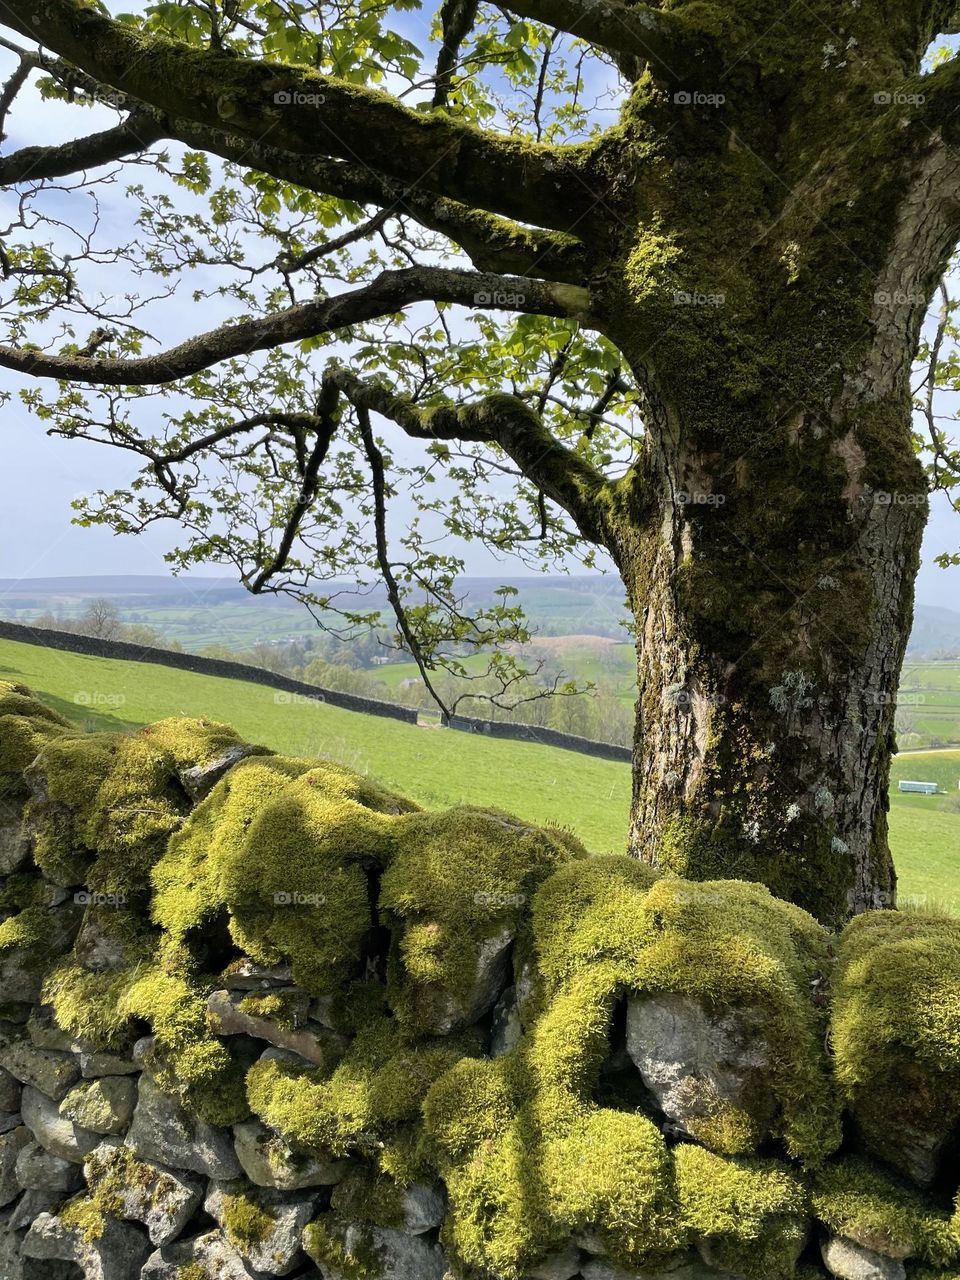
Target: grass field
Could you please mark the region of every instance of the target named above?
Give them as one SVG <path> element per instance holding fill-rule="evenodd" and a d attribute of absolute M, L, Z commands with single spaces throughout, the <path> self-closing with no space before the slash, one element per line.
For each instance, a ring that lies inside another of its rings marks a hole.
<path fill-rule="evenodd" d="M 89 728 L 132 728 L 169 715 L 199 715 L 233 724 L 246 738 L 288 753 L 327 756 L 376 778 L 429 808 L 462 803 L 499 806 L 535 822 L 557 822 L 574 830 L 593 851 L 623 849 L 629 808 L 630 774 L 628 765 L 539 745 L 488 739 L 409 725 L 300 700 L 261 686 L 155 666 L 82 656 L 0 640 L 0 678 L 21 681 L 71 719 Z M 956 808 L 960 775 L 959 751 L 905 754 L 894 762 L 893 779 L 936 780 L 947 794 L 932 797 L 891 794 L 890 836 L 904 895 L 960 908 L 960 811 Z"/>

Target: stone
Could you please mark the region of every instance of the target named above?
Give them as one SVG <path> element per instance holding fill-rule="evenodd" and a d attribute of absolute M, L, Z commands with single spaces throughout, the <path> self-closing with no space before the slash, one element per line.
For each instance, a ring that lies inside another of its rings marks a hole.
<path fill-rule="evenodd" d="M 38 1048 L 28 1041 L 21 1040 L 6 1047 L 0 1054 L 0 1064 L 16 1079 L 37 1089 L 55 1101 L 60 1101 L 79 1077 L 79 1062 L 73 1054 Z"/>
<path fill-rule="evenodd" d="M 490 1057 L 497 1058 L 511 1052 L 519 1043 L 522 1036 L 522 1029 L 516 987 L 511 985 L 503 994 L 493 1010 L 490 1037 Z"/>
<path fill-rule="evenodd" d="M 414 1183 L 403 1190 L 402 1207 L 405 1231 L 413 1235 L 422 1234 L 438 1227 L 442 1224 L 445 1214 L 445 1201 L 439 1190 L 432 1186 L 421 1183 Z"/>
<path fill-rule="evenodd" d="M 906 1271 L 902 1261 L 885 1256 L 843 1237 L 832 1236 L 821 1245 L 821 1252 L 824 1263 L 831 1275 L 841 1280 L 905 1280 Z"/>
<path fill-rule="evenodd" d="M 289 965 L 269 966 L 260 965 L 248 957 L 244 957 L 223 973 L 222 978 L 225 989 L 249 992 L 266 991 L 277 988 L 290 987 L 292 983 L 292 970 Z"/>
<path fill-rule="evenodd" d="M 928 1188 L 936 1181 L 941 1162 L 950 1142 L 952 1129 L 944 1125 L 927 1129 L 900 1114 L 894 1115 L 885 1110 L 882 1118 L 872 1115 L 863 1115 L 855 1105 L 852 1110 L 863 1145 L 869 1154 L 893 1166 L 921 1188 Z"/>
<path fill-rule="evenodd" d="M 75 1085 L 60 1103 L 60 1115 L 87 1129 L 98 1134 L 113 1135 L 124 1133 L 129 1126 L 137 1100 L 137 1084 L 127 1076 L 109 1076 Z"/>
<path fill-rule="evenodd" d="M 111 917 L 116 915 L 116 908 L 91 906 L 86 911 L 74 944 L 74 953 L 77 963 L 95 972 L 118 971 L 131 963 L 131 948 L 129 942 L 124 942 L 114 929 L 110 929 Z"/>
<path fill-rule="evenodd" d="M 61 1029 L 56 1023 L 51 1006 L 42 1005 L 32 1008 L 26 1026 L 27 1032 L 33 1045 L 40 1049 L 54 1050 L 64 1052 L 74 1052 L 78 1046 L 71 1034 Z"/>
<path fill-rule="evenodd" d="M 580 1273 L 580 1265 L 581 1251 L 572 1243 L 564 1249 L 552 1254 L 536 1265 L 527 1269 L 524 1280 L 571 1280 Z"/>
<path fill-rule="evenodd" d="M 344 1177 L 348 1167 L 348 1161 L 336 1161 L 294 1152 L 278 1135 L 255 1119 L 234 1126 L 235 1148 L 237 1157 L 247 1178 L 257 1186 L 292 1191 L 313 1187 L 336 1185 Z"/>
<path fill-rule="evenodd" d="M 65 1225 L 59 1217 L 46 1213 L 36 1219 L 24 1239 L 21 1250 L 26 1257 L 45 1260 L 56 1259 L 73 1263 L 80 1268 L 85 1280 L 138 1280 L 149 1249 L 145 1236 L 135 1228 L 106 1216 L 102 1235 L 90 1241 L 79 1228 Z"/>
<path fill-rule="evenodd" d="M 79 1054 L 81 1077 L 85 1079 L 97 1078 L 103 1076 L 128 1075 L 139 1073 L 141 1066 L 130 1056 L 101 1052 L 91 1048 L 84 1048 L 81 1043 Z"/>
<path fill-rule="evenodd" d="M 147 1074 L 140 1076 L 138 1099 L 125 1144 L 140 1158 L 225 1181 L 239 1175 L 240 1168 L 227 1131 L 215 1128 L 191 1116 L 177 1100 L 162 1092 Z"/>
<path fill-rule="evenodd" d="M 0 954 L 0 990 L 6 1003 L 22 1002 L 29 1005 L 39 1003 L 44 979 L 51 957 L 63 955 L 71 946 L 81 923 L 82 909 L 74 904 L 52 908 L 48 913 L 51 918 L 51 927 L 42 947 L 11 947 Z"/>
<path fill-rule="evenodd" d="M 742 1278 L 706 1265 L 694 1255 L 687 1253 L 678 1256 L 657 1271 L 638 1273 L 624 1270 L 603 1259 L 590 1259 L 581 1266 L 582 1280 L 742 1280 Z"/>
<path fill-rule="evenodd" d="M 42 1147 L 65 1160 L 81 1165 L 86 1154 L 100 1142 L 101 1136 L 85 1130 L 60 1116 L 58 1104 L 31 1086 L 24 1086 L 21 1107 L 24 1123 Z"/>
<path fill-rule="evenodd" d="M 218 758 L 206 764 L 193 766 L 178 771 L 178 777 L 189 797 L 195 803 L 205 797 L 229 770 L 242 760 L 250 756 L 263 754 L 263 748 L 247 743 L 237 743 L 229 748 Z"/>
<path fill-rule="evenodd" d="M 36 1218 L 43 1213 L 54 1213 L 61 1205 L 65 1197 L 55 1192 L 41 1189 L 31 1189 L 24 1192 L 11 1208 L 8 1223 L 9 1230 L 22 1231 L 28 1229 Z M 0 1277 L 4 1274 L 0 1269 Z"/>
<path fill-rule="evenodd" d="M 444 1036 L 474 1024 L 494 1007 L 504 988 L 514 936 L 513 928 L 506 927 L 482 941 L 478 952 L 472 984 L 466 995 L 456 995 L 437 985 L 422 993 L 422 1002 L 418 1010 L 425 1033 Z"/>
<path fill-rule="evenodd" d="M 141 1280 L 183 1280 L 184 1274 L 192 1266 L 197 1268 L 199 1275 L 217 1280 L 258 1280 L 257 1273 L 246 1264 L 238 1252 L 226 1239 L 220 1231 L 212 1231 L 203 1235 L 168 1245 L 150 1255 L 140 1272 Z"/>
<path fill-rule="evenodd" d="M 83 1171 L 91 1191 L 107 1180 L 118 1217 L 139 1222 L 146 1228 L 151 1244 L 162 1247 L 180 1236 L 202 1201 L 204 1188 L 201 1178 L 138 1159 L 116 1138 L 109 1138 L 88 1155 Z"/>
<path fill-rule="evenodd" d="M 0 1112 L 14 1113 L 19 1112 L 21 1091 L 21 1083 L 4 1068 L 0 1068 Z"/>
<path fill-rule="evenodd" d="M 31 1141 L 31 1135 L 25 1127 L 21 1126 L 1 1136 L 0 1137 L 0 1207 L 8 1205 L 20 1195 L 21 1187 L 16 1175 L 16 1165 L 19 1154 Z"/>
<path fill-rule="evenodd" d="M 290 1051 L 328 1072 L 332 1071 L 342 1057 L 346 1047 L 346 1041 L 335 1033 L 317 1023 L 313 1024 L 305 1022 L 310 1002 L 306 993 L 296 992 L 296 997 L 301 1000 L 304 1026 L 285 1027 L 272 1020 L 245 1012 L 239 1006 L 245 995 L 222 990 L 211 993 L 208 999 L 208 1011 L 211 1027 L 215 1033 L 224 1036 L 245 1035 L 268 1042 L 276 1047 Z"/>
<path fill-rule="evenodd" d="M 338 1240 L 347 1258 L 376 1256 L 378 1261 L 377 1271 L 369 1276 L 369 1280 L 443 1280 L 447 1273 L 447 1260 L 440 1245 L 428 1241 L 421 1236 L 413 1236 L 387 1228 L 369 1225 L 340 1224 L 330 1232 Z M 328 1262 L 311 1246 L 311 1231 L 308 1226 L 304 1239 L 304 1248 L 316 1263 L 324 1280 L 348 1280 L 353 1273 L 352 1269 L 346 1274 Z"/>
<path fill-rule="evenodd" d="M 314 1216 L 316 1209 L 316 1196 L 302 1196 L 291 1198 L 288 1194 L 269 1189 L 255 1188 L 244 1180 L 228 1183 L 211 1183 L 204 1205 L 205 1210 L 214 1220 L 246 1263 L 255 1270 L 271 1275 L 286 1276 L 304 1259 L 301 1246 L 304 1227 Z M 239 1238 L 230 1228 L 230 1197 L 243 1196 L 260 1210 L 271 1223 L 259 1239 L 247 1241 Z"/>
<path fill-rule="evenodd" d="M 9 799 L 0 800 L 0 876 L 6 876 L 21 870 L 28 861 L 30 854 L 30 846 L 22 827 L 23 807 L 22 801 Z"/>
<path fill-rule="evenodd" d="M 669 1120 L 682 1133 L 698 1138 L 698 1121 L 713 1118 L 721 1107 L 734 1107 L 750 1116 L 757 1142 L 769 1133 L 777 1110 L 769 1073 L 770 1051 L 756 1017 L 741 1009 L 710 1011 L 690 996 L 667 993 L 655 996 L 630 996 L 627 1013 L 627 1048 L 646 1085 Z M 699 1138 L 709 1147 L 706 1137 Z"/>
<path fill-rule="evenodd" d="M 78 1165 L 48 1151 L 35 1141 L 31 1141 L 19 1151 L 16 1162 L 16 1178 L 20 1187 L 26 1190 L 46 1191 L 62 1198 L 73 1193 L 81 1186 L 82 1178 Z"/>
<path fill-rule="evenodd" d="M 13 1113 L 0 1113 L 0 1134 L 4 1134 L 9 1132 L 23 1124 L 22 1115 L 19 1111 Z"/>

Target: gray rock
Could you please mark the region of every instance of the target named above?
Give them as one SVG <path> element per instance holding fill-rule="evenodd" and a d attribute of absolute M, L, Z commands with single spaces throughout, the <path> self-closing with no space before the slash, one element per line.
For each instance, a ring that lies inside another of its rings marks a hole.
<path fill-rule="evenodd" d="M 831 1275 L 841 1280 L 905 1280 L 906 1272 L 902 1261 L 887 1257 L 845 1238 L 834 1236 L 822 1244 L 821 1251 L 824 1263 Z"/>
<path fill-rule="evenodd" d="M 0 1114 L 0 1134 L 5 1134 L 17 1128 L 23 1123 L 22 1115 L 20 1112 L 8 1113 L 4 1112 Z"/>
<path fill-rule="evenodd" d="M 443 1196 L 435 1187 L 421 1183 L 413 1183 L 402 1191 L 402 1204 L 405 1231 L 413 1235 L 419 1235 L 442 1225 L 445 1215 L 445 1202 Z"/>
<path fill-rule="evenodd" d="M 19 1154 L 31 1142 L 31 1136 L 27 1129 L 22 1126 L 0 1137 L 0 1207 L 8 1205 L 20 1195 L 21 1187 L 16 1175 L 16 1165 Z"/>
<path fill-rule="evenodd" d="M 0 1111 L 10 1113 L 19 1112 L 21 1089 L 21 1083 L 4 1068 L 0 1068 Z"/>
<path fill-rule="evenodd" d="M 591 1259 L 582 1265 L 581 1274 L 584 1280 L 742 1280 L 742 1278 L 706 1265 L 694 1255 L 688 1253 L 679 1255 L 662 1269 L 652 1272 L 637 1273 L 623 1270 L 602 1259 Z"/>
<path fill-rule="evenodd" d="M 342 1160 L 330 1160 L 293 1151 L 280 1136 L 255 1119 L 234 1126 L 235 1148 L 237 1157 L 247 1178 L 256 1185 L 286 1191 L 294 1191 L 312 1187 L 336 1185 L 346 1174 L 349 1162 Z"/>
<path fill-rule="evenodd" d="M 243 1180 L 229 1183 L 211 1183 L 204 1205 L 205 1210 L 215 1221 L 247 1264 L 255 1270 L 278 1276 L 288 1275 L 303 1259 L 301 1244 L 304 1227 L 315 1216 L 316 1196 L 293 1196 L 270 1189 L 256 1188 Z M 264 1214 L 271 1224 L 259 1240 L 247 1242 L 240 1240 L 229 1230 L 229 1198 L 242 1196 Z"/>
<path fill-rule="evenodd" d="M 113 1135 L 124 1133 L 132 1118 L 137 1098 L 137 1084 L 127 1076 L 109 1076 L 75 1085 L 60 1103 L 60 1115 L 87 1129 L 100 1134 Z"/>
<path fill-rule="evenodd" d="M 751 1116 L 758 1141 L 769 1132 L 777 1110 L 768 1070 L 770 1053 L 757 1018 L 744 1009 L 709 1011 L 693 997 L 668 993 L 652 997 L 632 996 L 628 1003 L 627 1028 L 627 1051 L 665 1114 L 680 1131 L 710 1144 L 698 1134 L 698 1121 L 712 1118 L 722 1106 L 733 1106 Z"/>
<path fill-rule="evenodd" d="M 508 926 L 484 940 L 480 945 L 472 984 L 466 995 L 456 995 L 438 986 L 423 991 L 418 1011 L 421 1016 L 424 1031 L 441 1036 L 472 1025 L 492 1009 L 503 991 L 508 970 L 510 950 L 514 940 L 514 930 Z"/>
<path fill-rule="evenodd" d="M 5 1002 L 21 1002 L 31 1005 L 39 1002 L 44 979 L 51 957 L 63 955 L 71 946 L 81 921 L 82 909 L 73 904 L 49 909 L 50 928 L 42 946 L 12 947 L 0 954 L 0 986 Z"/>
<path fill-rule="evenodd" d="M 243 759 L 255 755 L 264 755 L 263 749 L 249 743 L 238 743 L 228 748 L 218 759 L 204 765 L 198 765 L 183 769 L 178 772 L 179 779 L 191 800 L 197 802 L 206 796 L 227 772 Z"/>
<path fill-rule="evenodd" d="M 580 1273 L 580 1265 L 581 1251 L 573 1243 L 564 1249 L 552 1254 L 525 1272 L 525 1280 L 571 1280 Z"/>
<path fill-rule="evenodd" d="M 227 1132 L 213 1127 L 191 1116 L 177 1100 L 162 1092 L 147 1074 L 140 1076 L 138 1100 L 125 1144 L 144 1160 L 172 1166 L 220 1180 L 227 1180 L 239 1175 L 240 1168 Z"/>
<path fill-rule="evenodd" d="M 120 937 L 111 925 L 115 924 L 116 908 L 91 905 L 86 911 L 74 944 L 74 953 L 78 963 L 95 972 L 118 971 L 130 964 L 130 943 Z"/>
<path fill-rule="evenodd" d="M 21 1107 L 24 1123 L 42 1147 L 65 1160 L 82 1165 L 84 1157 L 100 1140 L 100 1136 L 82 1129 L 60 1116 L 58 1104 L 31 1086 L 24 1086 Z"/>
<path fill-rule="evenodd" d="M 108 1216 L 104 1220 L 103 1234 L 97 1239 L 87 1240 L 79 1229 L 65 1225 L 60 1218 L 49 1214 L 41 1214 L 34 1222 L 23 1241 L 22 1252 L 26 1257 L 45 1260 L 55 1259 L 74 1263 L 79 1267 L 85 1280 L 139 1280 L 142 1265 L 149 1251 L 147 1241 L 141 1232 Z"/>
<path fill-rule="evenodd" d="M 874 1114 L 864 1115 L 854 1105 L 853 1112 L 863 1144 L 870 1155 L 890 1164 L 922 1188 L 927 1188 L 936 1181 L 941 1161 L 951 1137 L 952 1125 L 937 1122 L 940 1117 L 933 1118 L 931 1128 L 923 1128 L 912 1120 L 884 1108 L 881 1117 Z"/>
<path fill-rule="evenodd" d="M 292 971 L 290 965 L 262 966 L 245 956 L 221 975 L 225 989 L 249 992 L 254 991 L 264 992 L 277 988 L 290 987 L 292 983 Z"/>
<path fill-rule="evenodd" d="M 44 1213 L 54 1213 L 59 1209 L 65 1197 L 57 1192 L 40 1189 L 31 1189 L 24 1192 L 9 1210 L 8 1229 L 12 1231 L 23 1231 L 29 1228 L 35 1219 Z M 0 1267 L 0 1276 L 5 1275 Z"/>
<path fill-rule="evenodd" d="M 77 1044 L 73 1036 L 59 1027 L 55 1020 L 50 1006 L 43 1005 L 32 1008 L 26 1026 L 27 1032 L 33 1045 L 40 1049 L 54 1050 L 64 1052 L 75 1052 Z"/>
<path fill-rule="evenodd" d="M 146 1229 L 150 1240 L 155 1246 L 164 1246 L 180 1236 L 203 1199 L 203 1183 L 199 1178 L 138 1159 L 115 1137 L 103 1142 L 88 1156 L 84 1166 L 86 1180 L 92 1191 L 108 1178 L 112 1196 L 116 1197 L 118 1218 L 140 1222 Z"/>
<path fill-rule="evenodd" d="M 0 1054 L 0 1064 L 16 1079 L 37 1089 L 55 1101 L 60 1101 L 79 1077 L 79 1062 L 73 1054 L 38 1048 L 29 1041 L 21 1040 L 6 1047 Z"/>
<path fill-rule="evenodd" d="M 258 1280 L 258 1274 L 245 1263 L 240 1255 L 218 1230 L 183 1241 L 178 1241 L 162 1248 L 150 1255 L 141 1272 L 141 1280 L 182 1280 L 184 1269 L 193 1264 L 203 1269 L 203 1273 L 216 1280 Z"/>
<path fill-rule="evenodd" d="M 23 802 L 8 800 L 0 801 L 0 876 L 6 876 L 18 871 L 27 863 L 30 853 L 30 847 L 22 826 Z"/>
<path fill-rule="evenodd" d="M 243 1035 L 266 1041 L 274 1046 L 294 1053 L 329 1072 L 337 1065 L 346 1049 L 346 1040 L 318 1024 L 305 1023 L 310 1001 L 306 993 L 297 991 L 295 999 L 301 1001 L 304 1026 L 284 1027 L 269 1019 L 250 1014 L 239 1007 L 245 995 L 224 991 L 213 992 L 208 999 L 208 1012 L 212 1029 L 218 1034 L 226 1036 Z"/>
<path fill-rule="evenodd" d="M 46 1191 L 62 1198 L 78 1190 L 83 1180 L 78 1166 L 46 1150 L 35 1141 L 29 1141 L 19 1152 L 16 1162 L 16 1178 L 20 1187 L 26 1190 Z"/>
<path fill-rule="evenodd" d="M 490 1047 L 489 1051 L 492 1058 L 503 1056 L 513 1050 L 519 1043 L 523 1035 L 517 996 L 516 986 L 510 986 L 503 994 L 494 1009 L 492 1016 Z"/>
<path fill-rule="evenodd" d="M 447 1273 L 447 1263 L 444 1252 L 439 1245 L 426 1240 L 421 1236 L 412 1236 L 391 1229 L 369 1225 L 343 1224 L 333 1229 L 348 1258 L 377 1256 L 378 1262 L 376 1273 L 368 1280 L 443 1280 Z M 324 1280 L 348 1280 L 343 1272 L 324 1260 L 311 1244 L 311 1228 L 307 1227 L 303 1246 L 316 1263 Z"/>
<path fill-rule="evenodd" d="M 105 1076 L 126 1075 L 137 1074 L 141 1069 L 140 1065 L 130 1056 L 101 1052 L 91 1048 L 86 1048 L 81 1044 L 79 1055 L 82 1079 L 90 1079 Z"/>

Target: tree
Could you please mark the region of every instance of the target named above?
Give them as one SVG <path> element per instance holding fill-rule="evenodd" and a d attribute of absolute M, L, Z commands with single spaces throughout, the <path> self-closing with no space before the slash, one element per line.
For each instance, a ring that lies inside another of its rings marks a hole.
<path fill-rule="evenodd" d="M 503 8 L 446 0 L 431 34 L 437 60 L 415 46 L 416 19 L 371 0 L 181 0 L 126 17 L 84 0 L 7 0 L 2 17 L 18 62 L 0 102 L 4 117 L 29 77 L 42 73 L 47 97 L 114 106 L 118 124 L 55 146 L 19 148 L 0 162 L 0 179 L 22 193 L 4 256 L 12 307 L 0 363 L 38 380 L 26 400 L 60 435 L 105 440 L 144 464 L 129 490 L 104 496 L 83 514 L 127 533 L 168 517 L 189 531 L 173 562 L 232 561 L 251 591 L 300 590 L 315 609 L 337 609 L 336 575 L 379 571 L 402 638 L 430 676 L 444 650 L 519 624 L 507 599 L 484 618 L 466 617 L 456 596 L 457 556 L 435 542 L 439 531 L 538 557 L 608 554 L 621 574 L 637 626 L 638 682 L 631 850 L 682 875 L 756 878 L 828 919 L 893 902 L 895 885 L 885 823 L 896 686 L 908 630 L 929 482 L 914 449 L 910 376 L 925 313 L 960 233 L 960 60 L 922 72 L 925 51 L 960 19 L 957 0 L 814 0 L 787 8 L 774 0 L 678 0 L 668 7 L 612 0 L 509 0 Z M 58 199 L 116 179 L 135 164 L 141 258 L 114 244 L 114 263 L 152 276 L 154 311 L 191 271 L 195 298 L 218 322 L 166 346 L 148 340 L 136 290 L 120 304 L 92 294 L 99 244 L 91 230 L 64 260 Z M 422 513 L 393 541 L 387 513 L 402 488 Z M 943 445 L 937 484 L 953 483 L 956 455 Z"/>

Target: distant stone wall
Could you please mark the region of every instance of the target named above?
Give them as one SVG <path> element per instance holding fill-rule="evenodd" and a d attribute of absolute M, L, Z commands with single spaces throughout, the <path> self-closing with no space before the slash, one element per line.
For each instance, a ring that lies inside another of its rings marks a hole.
<path fill-rule="evenodd" d="M 507 722 L 485 720 L 454 715 L 447 726 L 453 729 L 497 738 L 524 741 L 575 751 L 600 758 L 626 762 L 632 761 L 632 752 L 630 748 L 608 743 L 598 742 L 547 728 Z"/>
<path fill-rule="evenodd" d="M 227 726 L 186 719 L 163 720 L 134 734 L 79 734 L 20 685 L 0 682 L 0 1280 L 569 1280 L 958 1280 L 960 1217 L 954 1213 L 960 1118 L 960 921 L 887 912 L 857 918 L 839 937 L 759 885 L 666 878 L 627 856 L 590 857 L 568 833 L 473 809 L 426 813 L 340 767 L 275 757 L 241 742 Z"/>

